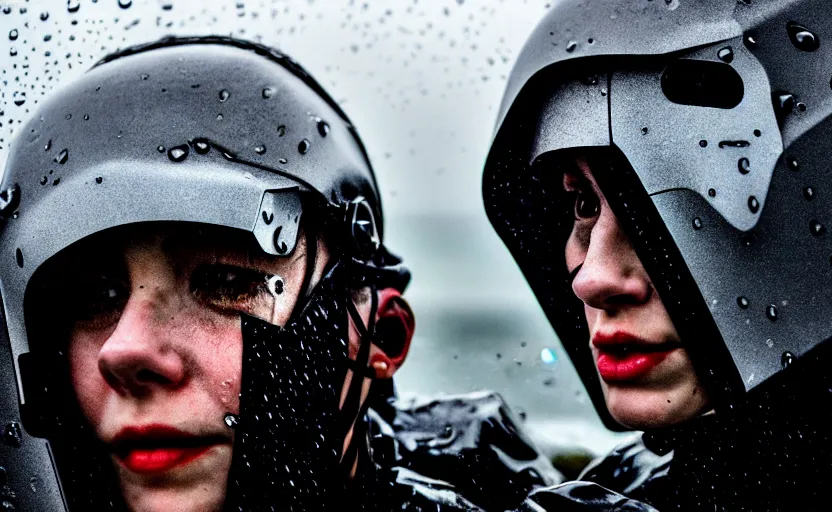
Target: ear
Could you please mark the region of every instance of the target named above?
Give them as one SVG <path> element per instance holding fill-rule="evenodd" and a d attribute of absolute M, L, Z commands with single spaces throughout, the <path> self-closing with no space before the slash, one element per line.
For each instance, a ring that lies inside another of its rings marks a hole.
<path fill-rule="evenodd" d="M 374 344 L 370 360 L 370 366 L 375 369 L 377 379 L 390 379 L 406 359 L 415 328 L 414 316 L 410 307 L 399 291 L 393 288 L 386 288 L 378 291 L 378 309 L 376 317 Z"/>

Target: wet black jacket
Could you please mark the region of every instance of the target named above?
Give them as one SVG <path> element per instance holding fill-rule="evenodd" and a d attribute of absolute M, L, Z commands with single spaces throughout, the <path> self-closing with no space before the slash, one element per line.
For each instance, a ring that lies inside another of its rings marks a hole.
<path fill-rule="evenodd" d="M 498 395 L 491 393 L 473 393 L 434 400 L 391 400 L 374 406 L 369 412 L 372 457 L 374 461 L 373 492 L 361 491 L 373 501 L 375 510 L 451 511 L 586 512 L 656 512 L 650 506 L 590 482 L 572 482 L 561 484 L 562 476 L 538 453 L 513 420 L 510 410 Z"/>

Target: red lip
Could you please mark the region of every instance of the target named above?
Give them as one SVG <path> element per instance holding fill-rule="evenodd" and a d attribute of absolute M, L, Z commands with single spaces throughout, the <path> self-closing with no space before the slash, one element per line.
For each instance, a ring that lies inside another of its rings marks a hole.
<path fill-rule="evenodd" d="M 591 342 L 598 350 L 597 365 L 600 376 L 607 382 L 617 382 L 634 381 L 647 375 L 657 366 L 673 351 L 682 347 L 676 342 L 653 342 L 636 337 L 624 332 L 617 332 L 612 334 L 596 333 Z"/>
<path fill-rule="evenodd" d="M 121 430 L 115 437 L 112 443 L 112 448 L 119 462 L 129 470 L 137 473 L 148 474 L 165 472 L 173 468 L 187 464 L 203 455 L 210 449 L 218 444 L 227 443 L 227 439 L 221 436 L 198 436 L 164 425 L 148 425 L 140 427 L 128 427 Z"/>

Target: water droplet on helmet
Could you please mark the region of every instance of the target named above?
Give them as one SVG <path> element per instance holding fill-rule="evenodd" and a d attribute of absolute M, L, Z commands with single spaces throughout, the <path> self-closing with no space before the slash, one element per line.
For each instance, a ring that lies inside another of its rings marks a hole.
<path fill-rule="evenodd" d="M 39 181 L 41 185 L 45 185 L 48 181 L 48 180 L 47 176 L 42 176 L 40 180 Z"/>
<path fill-rule="evenodd" d="M 744 38 L 744 43 L 747 48 L 752 50 L 756 47 L 758 42 L 756 36 L 753 34 L 747 34 Z"/>
<path fill-rule="evenodd" d="M 277 128 L 278 136 L 281 137 L 285 136 L 287 130 L 285 125 L 279 125 Z"/>
<path fill-rule="evenodd" d="M 288 162 L 289 161 L 285 158 L 281 158 L 278 160 L 280 164 L 287 164 Z"/>
<path fill-rule="evenodd" d="M 329 134 L 330 130 L 330 126 L 324 121 L 320 120 L 317 124 L 318 131 L 321 136 L 325 137 Z"/>
<path fill-rule="evenodd" d="M 760 137 L 761 135 L 761 131 L 759 129 L 755 129 L 754 131 L 753 129 L 753 133 L 755 137 Z"/>
<path fill-rule="evenodd" d="M 239 417 L 236 415 L 231 413 L 227 413 L 224 417 L 224 421 L 226 425 L 230 428 L 235 429 L 239 422 Z"/>
<path fill-rule="evenodd" d="M 306 154 L 309 150 L 311 146 L 310 140 L 304 139 L 299 143 L 298 148 L 298 150 L 300 154 Z"/>
<path fill-rule="evenodd" d="M 59 154 L 57 157 L 55 157 L 54 161 L 60 164 L 65 164 L 68 160 L 68 149 L 63 149 Z"/>
<path fill-rule="evenodd" d="M 718 58 L 722 61 L 726 63 L 731 63 L 734 58 L 734 54 L 733 50 L 729 45 L 720 49 L 717 53 Z"/>
<path fill-rule="evenodd" d="M 17 264 L 20 268 L 23 268 L 24 264 L 23 254 L 21 249 L 17 248 L 16 250 L 15 257 Z"/>
<path fill-rule="evenodd" d="M 80 8 L 80 0 L 67 0 L 67 9 L 69 13 L 73 13 L 77 12 Z"/>
<path fill-rule="evenodd" d="M 786 92 L 773 92 L 773 103 L 777 120 L 782 121 L 794 109 L 795 103 L 795 98 L 793 94 Z"/>
<path fill-rule="evenodd" d="M 15 447 L 20 447 L 22 439 L 22 431 L 18 422 L 12 421 L 5 426 L 3 437 L 3 442 L 7 445 Z"/>
<path fill-rule="evenodd" d="M 693 219 L 692 223 L 693 227 L 695 230 L 699 230 L 703 228 L 703 223 L 701 219 L 702 218 L 697 217 Z"/>
<path fill-rule="evenodd" d="M 785 351 L 782 355 L 781 360 L 781 364 L 784 369 L 788 368 L 791 364 L 795 363 L 796 358 L 790 351 Z"/>
<path fill-rule="evenodd" d="M 13 57 L 17 55 L 18 53 L 17 49 L 15 48 L 10 48 L 9 53 L 9 55 Z M 20 106 L 19 104 L 18 106 Z"/>
<path fill-rule="evenodd" d="M 705 139 L 699 141 L 699 146 L 703 148 L 705 148 L 709 145 L 708 144 L 707 140 L 703 140 Z"/>
<path fill-rule="evenodd" d="M 132 6 L 132 0 L 118 0 L 118 4 L 122 9 L 126 9 Z"/>
<path fill-rule="evenodd" d="M 794 22 L 789 22 L 787 25 L 787 31 L 792 44 L 797 48 L 803 51 L 812 52 L 818 49 L 819 45 L 819 40 L 817 36 L 806 27 Z"/>
<path fill-rule="evenodd" d="M 645 135 L 649 133 L 649 128 L 647 127 L 642 127 L 641 132 L 644 136 Z"/>
<path fill-rule="evenodd" d="M 740 295 L 737 299 L 737 303 L 739 307 L 743 309 L 747 309 L 749 306 L 749 300 L 745 297 Z"/>
<path fill-rule="evenodd" d="M 46 21 L 49 17 L 49 13 L 47 12 L 42 12 L 40 15 L 40 20 L 42 21 Z"/>
<path fill-rule="evenodd" d="M 748 158 L 742 157 L 744 158 L 739 159 L 738 164 L 738 168 L 740 173 L 743 174 L 748 174 L 750 171 L 750 162 Z"/>
<path fill-rule="evenodd" d="M 777 320 L 778 316 L 778 311 L 776 306 L 772 304 L 771 304 L 766 307 L 766 317 L 773 321 Z"/>
<path fill-rule="evenodd" d="M 573 40 L 574 41 L 569 41 L 566 47 L 566 51 L 570 53 L 574 51 L 575 50 L 577 46 L 577 42 Z"/>
<path fill-rule="evenodd" d="M 722 149 L 729 148 L 742 148 L 750 146 L 750 142 L 745 140 L 726 140 L 718 142 L 718 147 Z"/>
<path fill-rule="evenodd" d="M 265 146 L 262 145 L 254 147 L 254 151 L 259 155 L 263 155 L 266 151 L 266 150 Z"/>
<path fill-rule="evenodd" d="M 189 149 L 187 145 L 182 145 L 171 148 L 168 152 L 168 155 L 170 160 L 174 162 L 181 162 L 187 158 L 189 151 Z"/>
<path fill-rule="evenodd" d="M 160 153 L 164 153 L 166 149 L 163 145 L 159 145 L 157 148 L 157 151 Z"/>
<path fill-rule="evenodd" d="M 12 29 L 9 33 L 9 38 L 12 42 L 13 41 L 18 39 L 18 30 L 16 29 Z"/>
<path fill-rule="evenodd" d="M 103 177 L 99 176 L 100 177 L 96 177 L 95 180 L 96 184 L 100 184 L 103 183 Z"/>
<path fill-rule="evenodd" d="M 228 100 L 230 97 L 230 92 L 224 89 L 219 91 L 219 96 L 220 102 L 224 102 Z"/>
<path fill-rule="evenodd" d="M 199 154 L 207 154 L 210 150 L 210 144 L 207 140 L 203 139 L 194 139 L 192 143 L 196 152 Z"/>
<path fill-rule="evenodd" d="M 708 192 L 709 197 L 713 197 L 712 198 L 716 196 L 716 190 L 712 188 L 711 187 L 708 191 Z"/>
<path fill-rule="evenodd" d="M 808 109 L 807 108 L 806 104 L 802 102 L 798 102 L 796 105 L 799 111 L 804 112 Z"/>
<path fill-rule="evenodd" d="M 810 230 L 813 236 L 821 236 L 825 234 L 826 230 L 825 226 L 817 220 L 811 220 L 810 223 Z"/>
<path fill-rule="evenodd" d="M 798 170 L 799 166 L 798 161 L 794 158 L 790 158 L 786 161 L 788 168 L 794 171 Z"/>
<path fill-rule="evenodd" d="M 48 151 L 51 149 L 52 145 L 52 141 L 50 138 L 45 145 L 44 149 L 46 150 L 44 151 Z"/>
<path fill-rule="evenodd" d="M 756 197 L 751 195 L 748 199 L 748 204 L 749 210 L 753 213 L 757 213 L 759 210 L 760 205 Z"/>
<path fill-rule="evenodd" d="M 810 200 L 814 199 L 815 193 L 813 187 L 809 186 L 808 186 L 803 189 L 803 193 L 804 197 L 806 200 Z"/>
<path fill-rule="evenodd" d="M 272 97 L 276 91 L 272 88 L 264 88 L 262 91 L 262 96 L 264 99 L 268 99 Z"/>

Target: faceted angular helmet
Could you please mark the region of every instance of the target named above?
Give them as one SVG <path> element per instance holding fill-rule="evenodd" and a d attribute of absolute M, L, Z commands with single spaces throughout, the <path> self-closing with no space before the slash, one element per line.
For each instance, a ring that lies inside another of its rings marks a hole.
<path fill-rule="evenodd" d="M 557 1 L 528 40 L 510 76 L 484 172 L 483 193 L 488 218 L 517 261 L 582 378 L 601 417 L 609 427 L 621 429 L 607 412 L 589 349 L 583 306 L 574 296 L 564 260 L 564 246 L 572 225 L 572 210 L 565 204 L 556 164 L 577 150 L 587 154 L 600 186 L 650 276 L 716 409 L 728 408 L 793 362 L 805 357 L 832 335 L 832 244 L 826 227 L 832 223 L 832 184 L 826 175 L 832 148 L 832 92 L 827 64 L 832 56 L 832 8 L 828 2 L 807 0 L 603 2 Z"/>

